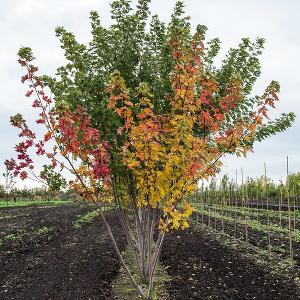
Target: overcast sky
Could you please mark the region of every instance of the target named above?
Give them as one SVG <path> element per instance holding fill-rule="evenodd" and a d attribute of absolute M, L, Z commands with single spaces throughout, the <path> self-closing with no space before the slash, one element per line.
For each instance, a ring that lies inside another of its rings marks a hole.
<path fill-rule="evenodd" d="M 300 121 L 298 117 L 300 113 L 299 99 L 300 79 L 300 1 L 296 0 L 212 0 L 208 1 L 194 0 L 186 0 L 186 12 L 190 15 L 193 26 L 197 24 L 205 24 L 208 28 L 208 38 L 219 37 L 222 42 L 222 49 L 219 59 L 221 59 L 229 48 L 236 46 L 242 37 L 263 37 L 267 40 L 266 48 L 262 57 L 262 74 L 255 87 L 255 93 L 260 94 L 272 79 L 279 81 L 281 85 L 280 101 L 274 116 L 282 112 L 294 111 L 297 116 L 294 126 L 285 132 L 271 138 L 267 141 L 255 145 L 254 152 L 245 159 L 240 159 L 233 157 L 225 158 L 223 172 L 234 177 L 235 170 L 243 168 L 244 174 L 250 176 L 260 176 L 263 172 L 263 164 L 266 163 L 268 175 L 277 180 L 286 175 L 285 161 L 288 154 L 290 162 L 290 171 L 300 171 Z M 33 49 L 37 64 L 43 74 L 54 74 L 57 67 L 64 63 L 63 51 L 60 47 L 54 32 L 55 27 L 62 26 L 76 34 L 80 42 L 89 42 L 90 36 L 89 11 L 94 10 L 99 11 L 103 24 L 110 26 L 110 1 L 104 0 L 0 0 L 0 101 L 0 172 L 4 170 L 3 161 L 12 156 L 12 148 L 18 140 L 16 130 L 9 125 L 9 116 L 20 112 L 29 120 L 33 120 L 32 111 L 30 105 L 24 96 L 25 86 L 21 84 L 20 78 L 22 71 L 17 63 L 16 53 L 21 46 L 29 46 Z M 176 0 L 152 0 L 151 11 L 158 14 L 163 21 L 168 21 Z M 31 182 L 25 182 L 19 186 L 32 186 Z"/>

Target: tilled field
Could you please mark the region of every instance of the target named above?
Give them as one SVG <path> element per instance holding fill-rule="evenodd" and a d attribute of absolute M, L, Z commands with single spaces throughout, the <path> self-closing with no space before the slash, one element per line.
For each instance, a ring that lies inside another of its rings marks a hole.
<path fill-rule="evenodd" d="M 289 243 L 287 234 L 279 233 L 274 231 L 270 231 L 270 237 L 271 251 L 280 256 L 284 259 L 288 257 L 289 253 Z M 268 250 L 268 233 L 261 231 L 249 227 L 247 228 L 248 240 L 249 244 L 264 250 Z M 224 233 L 225 233 L 232 237 L 234 236 L 234 232 L 236 232 L 235 236 L 238 239 L 245 241 L 245 225 L 237 222 L 235 230 L 234 228 L 234 224 L 225 220 L 223 221 L 224 229 Z M 221 232 L 223 227 L 222 224 L 222 220 L 218 218 L 218 219 L 212 216 L 210 218 L 206 215 L 203 216 L 203 221 L 206 225 L 210 224 L 211 227 Z M 294 260 L 297 268 L 300 268 L 300 242 L 293 241 Z M 201 214 L 198 214 L 198 222 L 202 222 L 202 218 Z M 194 214 L 194 219 L 196 218 Z"/>
<path fill-rule="evenodd" d="M 58 207 L 0 209 L 0 299 L 109 299 L 113 299 L 112 292 L 112 282 L 117 277 L 120 266 L 109 238 L 100 219 L 96 218 L 92 224 L 87 224 L 81 228 L 75 228 L 73 224 L 78 215 L 84 215 L 94 208 L 75 205 Z M 237 252 L 223 246 L 210 235 L 205 229 L 192 228 L 186 231 L 172 233 L 167 236 L 162 252 L 161 262 L 172 279 L 165 284 L 170 299 L 299 299 L 299 292 L 294 282 L 279 276 L 272 275 L 268 270 L 258 266 L 251 261 L 244 258 Z M 122 250 L 126 248 L 126 242 L 115 212 L 107 212 L 109 221 L 112 226 Z"/>
<path fill-rule="evenodd" d="M 18 221 L 14 218 L 0 219 L 1 232 L 5 231 L 6 236 L 10 234 L 16 234 L 17 230 L 24 230 L 34 233 L 14 242 L 4 243 L 0 248 L 1 253 L 0 260 L 0 299 L 104 299 L 109 299 L 111 294 L 111 282 L 118 275 L 119 264 L 113 248 L 102 224 L 99 220 L 80 229 L 75 229 L 72 223 L 77 215 L 87 213 L 91 208 L 76 206 L 69 206 L 38 208 L 29 208 L 25 209 L 28 214 L 27 219 L 20 217 L 20 228 L 16 225 Z M 108 218 L 119 238 L 119 242 L 124 250 L 125 241 L 122 237 L 115 213 L 110 213 Z M 33 228 L 41 228 L 40 226 L 51 228 L 50 234 L 44 235 L 35 234 Z M 7 216 L 24 212 L 24 208 L 7 210 Z"/>
<path fill-rule="evenodd" d="M 168 284 L 167 289 L 171 299 L 181 300 L 196 299 L 280 299 L 299 299 L 300 295 L 298 289 L 293 281 L 280 276 L 273 275 L 266 269 L 257 265 L 250 259 L 243 257 L 237 252 L 222 245 L 213 238 L 205 229 L 198 228 L 194 228 L 167 236 L 161 259 L 168 272 L 174 279 Z M 173 245 L 168 248 L 167 245 Z"/>

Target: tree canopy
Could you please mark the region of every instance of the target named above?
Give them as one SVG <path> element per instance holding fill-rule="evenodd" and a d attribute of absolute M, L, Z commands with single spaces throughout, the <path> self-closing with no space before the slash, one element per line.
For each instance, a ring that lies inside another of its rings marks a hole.
<path fill-rule="evenodd" d="M 79 44 L 72 33 L 67 31 L 62 27 L 56 28 L 56 34 L 59 38 L 68 63 L 58 68 L 56 77 L 43 76 L 44 83 L 49 86 L 56 102 L 75 107 L 79 104 L 87 109 L 92 118 L 93 125 L 99 129 L 104 138 L 112 144 L 116 143 L 116 132 L 122 122 L 107 106 L 110 96 L 105 92 L 113 71 L 118 70 L 124 80 L 130 96 L 134 98 L 138 86 L 142 83 L 146 83 L 153 98 L 153 109 L 156 114 L 164 114 L 170 112 L 170 103 L 166 95 L 173 96 L 171 75 L 175 62 L 172 56 L 171 40 L 179 36 L 186 47 L 192 42 L 193 36 L 191 25 L 184 11 L 184 5 L 181 0 L 176 3 L 170 22 L 166 24 L 160 20 L 157 15 L 151 16 L 149 8 L 150 0 L 139 0 L 135 11 L 128 0 L 114 1 L 111 5 L 111 12 L 114 23 L 107 29 L 101 23 L 99 14 L 93 10 L 90 15 L 92 31 L 92 39 L 89 45 Z M 234 78 L 240 81 L 239 94 L 240 100 L 226 117 L 226 122 L 222 125 L 222 130 L 228 129 L 240 119 L 247 121 L 253 118 L 252 111 L 260 102 L 262 96 L 256 96 L 252 94 L 253 85 L 261 73 L 260 56 L 264 48 L 265 40 L 261 38 L 252 41 L 245 37 L 236 48 L 231 48 L 219 68 L 214 65 L 214 59 L 218 55 L 221 44 L 220 39 L 216 38 L 205 43 L 205 50 L 201 58 L 203 63 L 202 76 L 215 82 L 218 88 L 214 93 L 212 102 L 216 105 L 225 94 L 228 81 Z M 270 120 L 258 128 L 254 140 L 241 142 L 251 146 L 254 141 L 261 141 L 271 135 L 286 129 L 291 125 L 295 117 L 293 113 L 283 114 L 277 120 Z M 198 25 L 195 30 L 204 42 L 207 27 Z M 194 134 L 200 136 L 208 134 L 210 129 L 194 127 Z M 279 86 L 278 82 L 272 82 L 272 86 L 279 92 Z M 119 136 L 116 147 L 122 143 Z"/>

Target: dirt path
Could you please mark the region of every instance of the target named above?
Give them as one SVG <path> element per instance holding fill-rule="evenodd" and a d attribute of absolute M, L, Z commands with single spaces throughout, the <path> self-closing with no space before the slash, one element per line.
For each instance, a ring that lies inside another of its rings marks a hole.
<path fill-rule="evenodd" d="M 174 277 L 172 281 L 168 283 L 167 290 L 172 300 L 211 299 L 281 299 L 289 300 L 300 299 L 300 296 L 294 283 L 283 278 L 271 275 L 268 271 L 261 268 L 248 259 L 241 257 L 238 253 L 223 246 L 215 240 L 204 230 L 189 229 L 189 230 L 170 234 L 166 238 L 165 244 L 163 248 L 161 260 L 170 275 Z"/>
<path fill-rule="evenodd" d="M 0 263 L 0 299 L 37 299 L 41 300 L 46 299 L 110 299 L 111 287 L 111 282 L 116 276 L 119 269 L 119 263 L 112 247 L 109 239 L 100 220 L 96 220 L 93 224 L 88 225 L 80 229 L 73 229 L 72 222 L 78 213 L 82 212 L 82 208 L 70 207 L 65 206 L 65 209 L 55 211 L 55 209 L 49 211 L 48 215 L 42 213 L 44 220 L 43 224 L 48 227 L 51 223 L 55 228 L 54 235 L 50 240 L 42 240 L 32 246 L 27 247 L 27 251 L 16 251 L 15 255 L 5 260 L 3 259 L 5 255 L 1 256 Z M 124 250 L 125 244 L 125 239 L 121 236 L 120 227 L 115 213 L 109 213 L 108 218 L 113 227 L 113 229 L 119 237 L 119 242 Z M 31 216 L 31 220 L 34 224 L 36 220 Z"/>

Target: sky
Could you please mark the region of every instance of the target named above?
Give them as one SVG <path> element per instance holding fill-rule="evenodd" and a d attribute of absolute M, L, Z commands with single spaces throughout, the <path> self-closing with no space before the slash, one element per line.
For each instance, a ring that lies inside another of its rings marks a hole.
<path fill-rule="evenodd" d="M 281 86 L 280 101 L 277 106 L 277 110 L 271 115 L 277 116 L 282 112 L 288 112 L 292 111 L 296 113 L 296 121 L 292 128 L 254 146 L 254 152 L 246 158 L 224 157 L 222 174 L 228 173 L 232 178 L 238 169 L 239 179 L 242 168 L 245 175 L 255 177 L 263 174 L 263 166 L 265 162 L 267 169 L 267 175 L 277 180 L 285 177 L 286 171 L 286 157 L 289 156 L 290 172 L 300 171 L 300 109 L 299 100 L 300 78 L 299 74 L 300 66 L 300 1 L 296 0 L 212 0 L 208 1 L 196 0 L 185 0 L 186 11 L 191 17 L 192 27 L 201 24 L 208 26 L 207 38 L 219 37 L 222 42 L 222 49 L 218 58 L 220 62 L 230 47 L 235 47 L 243 37 L 255 38 L 263 36 L 266 40 L 266 48 L 262 57 L 262 74 L 255 86 L 254 93 L 260 95 L 271 80 L 278 80 Z M 0 0 L 0 152 L 0 176 L 4 170 L 3 160 L 12 156 L 14 145 L 18 142 L 17 131 L 9 125 L 9 116 L 21 112 L 29 122 L 35 120 L 29 101 L 23 96 L 26 88 L 20 81 L 22 71 L 17 62 L 17 51 L 22 46 L 28 46 L 32 48 L 36 59 L 35 64 L 39 66 L 42 74 L 54 74 L 57 67 L 65 63 L 63 52 L 53 30 L 58 26 L 63 26 L 76 35 L 79 42 L 88 43 L 91 37 L 90 31 L 89 12 L 94 9 L 99 12 L 103 24 L 107 26 L 111 25 L 110 12 L 110 1 L 104 0 L 38 0 Z M 158 14 L 163 21 L 168 22 L 176 0 L 152 0 L 151 7 L 152 14 Z M 19 187 L 33 187 L 35 183 L 26 181 L 17 183 Z M 133 5 L 138 1 L 132 1 Z"/>

